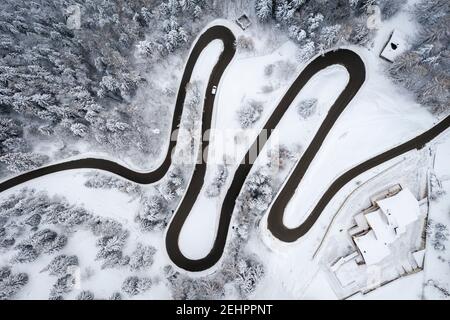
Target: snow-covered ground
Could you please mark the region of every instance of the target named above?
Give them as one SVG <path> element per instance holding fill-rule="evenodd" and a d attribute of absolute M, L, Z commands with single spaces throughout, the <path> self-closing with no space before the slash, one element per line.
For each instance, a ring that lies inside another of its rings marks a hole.
<path fill-rule="evenodd" d="M 422 107 L 413 101 L 413 97 L 404 90 L 392 84 L 383 73 L 387 62 L 379 58 L 380 51 L 392 29 L 397 28 L 408 37 L 414 35 L 416 28 L 406 11 L 381 24 L 372 48 L 349 47 L 362 57 L 366 66 L 366 82 L 345 110 L 328 136 L 288 206 L 284 221 L 287 226 L 294 227 L 300 224 L 332 181 L 351 167 L 388 149 L 408 140 L 431 127 L 437 120 Z M 209 251 L 214 241 L 223 195 L 209 199 L 205 192 L 224 156 L 240 160 L 292 82 L 305 65 L 296 61 L 297 46 L 289 40 L 271 51 L 264 45 L 267 39 L 262 36 L 254 38 L 256 50 L 253 54 L 239 52 L 224 74 L 217 91 L 214 109 L 208 167 L 203 188 L 180 234 L 180 248 L 187 257 L 194 259 L 204 257 Z M 333 218 L 340 207 L 358 186 L 373 178 L 386 169 L 396 170 L 406 163 L 404 170 L 424 165 L 420 152 L 414 151 L 379 166 L 353 180 L 336 195 L 308 234 L 295 243 L 285 244 L 274 239 L 267 230 L 265 216 L 247 244 L 248 250 L 258 255 L 265 265 L 265 276 L 251 297 L 259 299 L 337 299 L 318 258 L 314 256 L 329 228 L 339 229 L 350 217 Z M 165 250 L 163 232 L 142 233 L 134 219 L 139 207 L 139 200 L 116 190 L 89 189 L 84 186 L 86 170 L 73 170 L 50 175 L 26 183 L 21 186 L 47 191 L 50 195 L 62 195 L 72 204 L 80 205 L 100 216 L 114 218 L 130 231 L 130 239 L 124 251 L 129 254 L 137 242 L 149 243 L 157 249 L 153 264 L 148 272 L 139 275 L 150 275 L 156 284 L 147 292 L 135 297 L 145 299 L 169 299 L 170 292 L 160 279 L 163 265 L 171 264 Z M 304 150 L 331 106 L 348 81 L 348 73 L 341 66 L 332 66 L 318 73 L 299 94 L 283 118 L 255 164 L 253 172 L 268 159 L 266 155 L 270 147 L 282 143 L 292 150 Z M 449 288 L 448 251 L 435 251 L 428 243 L 424 270 L 391 283 L 365 295 L 355 295 L 352 299 L 375 299 L 382 298 L 397 299 L 442 298 L 442 293 L 436 286 Z M 75 254 L 80 258 L 82 287 L 70 293 L 69 298 L 75 297 L 82 290 L 93 290 L 98 298 L 104 298 L 118 289 L 129 272 L 125 270 L 101 270 L 99 263 L 95 261 L 95 239 L 81 229 L 71 236 L 67 245 L 61 253 Z M 434 169 L 446 193 L 431 204 L 429 219 L 450 226 L 449 216 L 450 206 L 450 135 L 446 134 L 437 145 Z M 32 274 L 26 290 L 18 297 L 24 299 L 45 299 L 55 279 L 40 271 L 51 261 L 50 256 L 42 256 L 34 263 L 18 266 L 16 270 Z M 206 83 L 212 68 L 224 46 L 218 40 L 211 43 L 201 55 L 195 67 L 192 79 Z M 236 113 L 242 105 L 252 100 L 261 102 L 264 107 L 260 118 L 250 130 L 242 131 Z M 300 118 L 297 107 L 300 101 L 312 98 L 318 99 L 317 111 L 307 119 Z M 227 183 L 231 182 L 237 163 L 230 165 Z M 15 188 L 0 194 L 0 201 L 19 189 Z M 10 256 L 0 256 L 0 265 L 6 264 Z M 233 32 L 242 33 L 234 24 Z M 273 73 L 267 73 L 267 68 L 272 65 Z M 355 200 L 354 208 L 362 204 Z"/>
<path fill-rule="evenodd" d="M 441 184 L 441 191 L 444 193 L 430 203 L 429 224 L 430 224 L 425 257 L 424 274 L 424 288 L 423 297 L 426 299 L 449 299 L 450 281 L 450 217 L 450 134 L 446 133 L 438 142 L 436 146 L 436 155 L 434 163 L 434 171 Z M 441 289 L 448 291 L 446 295 Z M 439 238 L 440 246 L 436 243 Z"/>

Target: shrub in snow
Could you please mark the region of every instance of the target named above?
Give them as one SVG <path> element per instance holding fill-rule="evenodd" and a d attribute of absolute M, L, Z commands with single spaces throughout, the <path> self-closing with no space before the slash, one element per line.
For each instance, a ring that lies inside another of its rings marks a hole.
<path fill-rule="evenodd" d="M 73 267 L 78 266 L 78 259 L 76 255 L 68 256 L 64 254 L 63 254 L 55 257 L 43 271 L 48 271 L 50 275 L 58 276 L 62 276 L 67 274 L 68 272 Z"/>
<path fill-rule="evenodd" d="M 283 145 L 279 145 L 272 148 L 268 151 L 268 159 L 269 161 L 268 166 L 270 169 L 277 170 L 283 170 L 286 168 L 286 164 L 290 161 L 294 159 L 294 155 L 293 154 L 287 147 Z"/>
<path fill-rule="evenodd" d="M 82 290 L 77 296 L 76 299 L 79 300 L 94 300 L 94 294 L 90 291 L 86 290 Z"/>
<path fill-rule="evenodd" d="M 318 100 L 314 98 L 311 99 L 301 100 L 297 106 L 297 111 L 300 116 L 302 119 L 306 119 L 313 115 L 316 111 L 318 102 Z"/>
<path fill-rule="evenodd" d="M 146 231 L 150 231 L 155 229 L 160 230 L 164 229 L 167 225 L 170 217 L 169 213 L 168 204 L 164 198 L 160 196 L 143 197 L 140 206 L 138 213 L 136 217 L 136 222 L 138 222 L 142 230 Z"/>
<path fill-rule="evenodd" d="M 7 300 L 13 298 L 15 294 L 16 294 L 27 284 L 29 279 L 27 274 L 23 273 L 12 274 L 10 267 L 2 267 L 0 270 L 0 300 Z"/>
<path fill-rule="evenodd" d="M 255 50 L 254 49 L 254 43 L 252 38 L 244 36 L 245 35 L 240 35 L 236 40 L 236 44 L 235 44 L 238 51 L 247 51 L 247 52 Z"/>
<path fill-rule="evenodd" d="M 151 246 L 147 246 L 143 245 L 139 242 L 136 248 L 132 254 L 131 253 L 129 264 L 130 267 L 132 271 L 145 269 L 149 267 L 153 264 L 153 257 L 156 252 L 155 248 Z"/>
<path fill-rule="evenodd" d="M 254 123 L 256 123 L 260 118 L 262 114 L 263 110 L 263 106 L 262 102 L 257 101 L 253 100 L 249 100 L 238 110 L 237 114 L 239 123 L 240 123 L 241 128 L 245 129 L 248 128 L 252 127 Z"/>
<path fill-rule="evenodd" d="M 274 71 L 275 65 L 273 64 L 269 64 L 265 66 L 264 71 L 264 75 L 268 77 L 272 75 Z"/>
<path fill-rule="evenodd" d="M 265 94 L 272 92 L 274 89 L 275 88 L 271 85 L 263 85 L 261 88 L 262 93 L 266 93 Z"/>
<path fill-rule="evenodd" d="M 435 250 L 440 251 L 445 251 L 446 249 L 446 242 L 447 242 L 450 235 L 447 226 L 441 223 L 435 223 L 433 227 L 433 236 L 431 242 Z"/>
<path fill-rule="evenodd" d="M 123 291 L 128 294 L 128 295 L 133 296 L 137 295 L 146 291 L 151 287 L 152 283 L 150 279 L 148 278 L 142 277 L 142 278 L 135 276 L 131 276 L 127 278 L 126 278 L 122 284 L 122 291 Z"/>
<path fill-rule="evenodd" d="M 276 62 L 276 67 L 275 69 L 277 78 L 278 78 L 284 81 L 290 81 L 295 74 L 296 72 L 296 65 L 294 64 L 289 60 L 281 60 Z"/>
<path fill-rule="evenodd" d="M 206 195 L 209 197 L 215 197 L 219 195 L 223 186 L 225 183 L 228 176 L 228 171 L 225 165 L 219 165 L 217 169 L 217 171 L 214 177 L 212 182 L 210 184 L 206 189 Z"/>
<path fill-rule="evenodd" d="M 75 278 L 71 275 L 67 274 L 57 279 L 56 283 L 53 286 L 50 292 L 49 299 L 52 300 L 61 300 L 63 299 L 65 294 L 69 293 L 74 287 L 76 283 L 76 282 Z"/>
<path fill-rule="evenodd" d="M 438 199 L 445 194 L 445 190 L 443 189 L 441 181 L 437 178 L 436 174 L 432 173 L 431 172 L 429 180 L 430 182 L 430 187 L 431 191 L 429 195 L 429 199 L 432 200 L 436 200 Z"/>

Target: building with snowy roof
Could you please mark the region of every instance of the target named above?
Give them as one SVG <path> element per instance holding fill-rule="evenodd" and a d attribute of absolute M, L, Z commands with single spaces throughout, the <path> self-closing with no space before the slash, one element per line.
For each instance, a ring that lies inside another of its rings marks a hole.
<path fill-rule="evenodd" d="M 380 54 L 380 56 L 390 62 L 392 62 L 400 55 L 406 50 L 407 46 L 407 40 L 406 42 L 405 37 L 400 31 L 396 30 L 393 30 L 388 41 L 383 49 Z"/>
<path fill-rule="evenodd" d="M 390 255 L 389 245 L 396 241 L 406 230 L 407 226 L 413 223 L 419 219 L 420 213 L 419 202 L 408 189 L 401 189 L 399 192 L 389 197 L 375 201 L 375 205 L 361 212 L 355 216 L 356 227 L 349 230 L 349 233 L 367 265 L 378 263 Z"/>

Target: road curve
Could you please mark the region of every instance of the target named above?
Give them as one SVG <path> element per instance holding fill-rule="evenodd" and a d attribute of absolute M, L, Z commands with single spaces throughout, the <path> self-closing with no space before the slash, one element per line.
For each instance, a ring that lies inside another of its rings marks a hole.
<path fill-rule="evenodd" d="M 205 98 L 204 110 L 209 110 L 203 114 L 203 121 L 210 121 L 215 96 L 211 94 L 212 86 L 217 85 L 224 71 L 235 54 L 234 42 L 235 38 L 232 32 L 227 28 L 223 26 L 213 26 L 205 31 L 198 39 L 191 51 L 182 77 L 178 92 L 171 125 L 171 132 L 174 132 L 180 124 L 181 117 L 186 94 L 186 86 L 190 80 L 195 64 L 204 48 L 213 41 L 218 39 L 223 41 L 224 45 L 224 50 L 221 54 L 210 76 L 206 93 Z M 1 192 L 23 183 L 49 174 L 67 170 L 78 169 L 96 169 L 113 173 L 131 181 L 141 184 L 148 184 L 153 183 L 161 179 L 167 172 L 171 164 L 171 150 L 175 149 L 177 138 L 170 141 L 165 157 L 161 165 L 153 171 L 147 172 L 142 172 L 134 171 L 115 162 L 108 160 L 96 158 L 87 158 L 68 161 L 55 164 L 39 168 L 19 175 L 4 181 L 0 183 L 0 192 Z"/>
<path fill-rule="evenodd" d="M 420 149 L 437 136 L 450 127 L 450 116 L 448 116 L 430 129 L 416 137 L 355 166 L 337 178 L 325 192 L 320 199 L 314 208 L 309 214 L 303 223 L 294 228 L 289 228 L 284 225 L 283 220 L 284 212 L 287 205 L 294 194 L 297 187 L 300 183 L 308 168 L 312 160 L 311 154 L 315 154 L 318 150 L 314 145 L 310 145 L 298 163 L 284 186 L 279 193 L 268 213 L 268 228 L 275 237 L 284 242 L 294 242 L 309 231 L 329 202 L 338 191 L 355 177 L 385 162 L 414 149 Z"/>
<path fill-rule="evenodd" d="M 256 138 L 238 167 L 231 185 L 227 191 L 221 210 L 217 233 L 211 251 L 204 257 L 200 259 L 191 259 L 184 256 L 179 247 L 179 236 L 182 228 L 195 202 L 203 183 L 206 167 L 205 163 L 198 165 L 194 174 L 193 181 L 189 186 L 182 203 L 175 214 L 166 234 L 166 248 L 169 256 L 176 265 L 188 271 L 203 271 L 213 266 L 221 258 L 225 245 L 230 222 L 237 198 L 252 167 L 250 156 L 261 151 L 266 140 Z M 325 68 L 334 65 L 343 65 L 349 73 L 350 78 L 348 83 L 331 108 L 328 115 L 322 124 L 313 141 L 319 147 L 336 120 L 357 92 L 365 80 L 365 69 L 364 64 L 360 57 L 351 50 L 340 49 L 335 51 L 330 51 L 316 58 L 307 65 L 293 83 L 275 109 L 271 116 L 265 124 L 263 130 L 267 130 L 267 139 L 271 134 L 271 129 L 275 128 L 286 111 L 294 100 L 298 93 L 313 76 Z"/>

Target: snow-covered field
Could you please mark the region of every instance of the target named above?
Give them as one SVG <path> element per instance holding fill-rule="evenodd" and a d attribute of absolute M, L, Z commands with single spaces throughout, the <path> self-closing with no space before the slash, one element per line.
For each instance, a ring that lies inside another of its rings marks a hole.
<path fill-rule="evenodd" d="M 350 213 L 363 208 L 371 190 L 364 187 L 366 183 L 373 189 L 401 181 L 410 182 L 412 175 L 432 170 L 440 183 L 441 195 L 430 202 L 425 260 L 424 270 L 401 278 L 368 293 L 352 295 L 351 299 L 447 299 L 450 282 L 449 259 L 450 237 L 450 136 L 447 132 L 434 143 L 420 151 L 412 151 L 385 163 L 357 177 L 343 188 L 328 205 L 314 227 L 303 237 L 294 243 L 283 243 L 273 237 L 267 229 L 267 214 L 263 215 L 259 224 L 246 244 L 246 250 L 258 256 L 264 266 L 264 276 L 250 297 L 255 299 L 338 299 L 324 269 L 324 248 L 350 222 Z M 187 258 L 198 259 L 207 255 L 212 247 L 217 232 L 219 216 L 225 190 L 229 187 L 238 164 L 292 82 L 306 65 L 296 59 L 298 48 L 292 41 L 286 41 L 270 51 L 265 45 L 267 37 L 254 37 L 255 50 L 251 53 L 239 50 L 224 74 L 216 94 L 205 183 L 189 216 L 180 233 L 179 244 L 182 252 Z M 334 179 L 354 166 L 410 139 L 432 127 L 439 120 L 416 102 L 411 94 L 391 82 L 385 74 L 386 61 L 379 58 L 379 53 L 392 29 L 396 28 L 408 37 L 414 37 L 418 27 L 410 20 L 408 12 L 404 11 L 380 25 L 371 49 L 360 46 L 347 46 L 361 56 L 366 66 L 366 82 L 337 121 L 289 203 L 284 216 L 284 224 L 292 228 L 301 224 Z M 28 182 L 0 194 L 0 202 L 24 187 L 63 197 L 72 205 L 80 206 L 99 217 L 112 218 L 130 232 L 123 253 L 131 255 L 138 242 L 156 247 L 154 262 L 147 270 L 133 271 L 133 275 L 150 278 L 153 283 L 151 289 L 129 298 L 142 299 L 169 299 L 173 296 L 163 276 L 163 267 L 172 264 L 166 252 L 164 230 L 144 232 L 135 220 L 141 205 L 140 194 L 127 194 L 116 189 L 92 189 L 85 186 L 88 170 L 71 170 L 50 175 Z M 296 161 L 309 144 L 332 104 L 346 86 L 349 76 L 342 66 L 331 66 L 316 74 L 298 95 L 282 119 L 256 161 L 250 174 L 254 173 L 267 162 L 270 149 L 281 144 L 294 152 Z M 105 299 L 120 289 L 123 282 L 131 273 L 127 268 L 102 269 L 96 255 L 96 240 L 88 230 L 76 230 L 68 239 L 68 243 L 59 254 L 76 255 L 79 260 L 79 283 L 65 298 L 75 298 L 83 289 L 94 292 L 96 298 Z M 43 255 L 31 263 L 14 265 L 14 272 L 24 272 L 30 275 L 30 280 L 17 299 L 46 299 L 56 278 L 43 271 L 54 256 Z M 223 49 L 223 43 L 216 39 L 206 47 L 195 66 L 191 81 L 200 83 L 202 98 L 211 71 Z M 242 107 L 255 101 L 262 106 L 261 114 L 251 127 L 243 130 L 238 114 Z M 227 167 L 228 177 L 219 196 L 208 196 L 206 190 L 213 181 L 219 165 L 223 164 L 225 158 L 231 161 Z M 317 99 L 316 110 L 305 118 L 299 111 L 300 103 L 309 99 Z M 10 253 L 0 255 L 0 267 L 9 263 L 14 256 Z M 254 29 L 243 32 L 230 22 L 225 22 L 237 35 L 253 33 Z M 156 192 L 154 186 L 142 186 L 143 194 Z M 431 151 L 436 152 L 432 167 L 428 162 Z M 210 274 L 220 268 L 219 264 L 201 275 Z M 161 159 L 154 158 L 147 167 L 154 167 Z M 287 172 L 277 177 L 283 182 Z M 207 26 L 225 23 L 217 20 Z M 295 165 L 294 161 L 288 165 L 288 172 Z M 237 223 L 235 216 L 231 225 L 235 227 Z M 192 276 L 187 272 L 181 270 L 182 274 Z"/>

